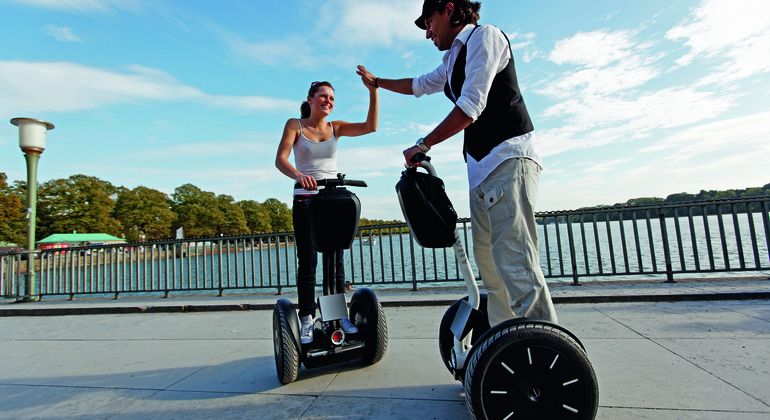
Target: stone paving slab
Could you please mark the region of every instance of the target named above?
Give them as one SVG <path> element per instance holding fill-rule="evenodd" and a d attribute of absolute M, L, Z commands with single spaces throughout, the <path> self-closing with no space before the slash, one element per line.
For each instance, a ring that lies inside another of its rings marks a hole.
<path fill-rule="evenodd" d="M 389 349 L 381 362 L 369 367 L 353 361 L 313 370 L 301 369 L 298 381 L 284 387 L 276 380 L 272 346 L 270 310 L 254 311 L 0 318 L 0 418 L 16 419 L 33 418 L 256 418 L 319 419 L 346 418 L 467 419 L 462 386 L 448 374 L 437 354 L 437 327 L 444 309 L 433 306 L 386 307 L 389 330 Z M 734 301 L 556 304 L 561 323 L 580 337 L 596 370 L 600 385 L 599 418 L 714 419 L 770 418 L 768 349 L 770 342 L 769 300 Z"/>
<path fill-rule="evenodd" d="M 655 340 L 662 346 L 695 366 L 716 376 L 731 386 L 741 390 L 766 405 L 770 406 L 770 359 L 755 356 L 763 353 L 767 354 L 770 349 L 770 337 L 757 339 L 719 338 L 709 339 L 673 339 Z"/>

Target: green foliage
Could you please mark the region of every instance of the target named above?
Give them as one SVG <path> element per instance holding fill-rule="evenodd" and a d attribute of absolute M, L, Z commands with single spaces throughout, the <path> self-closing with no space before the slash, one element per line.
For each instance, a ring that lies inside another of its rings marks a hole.
<path fill-rule="evenodd" d="M 361 217 L 359 221 L 359 226 L 383 225 L 399 224 L 403 224 L 405 222 L 401 220 L 389 220 L 373 219 L 369 219 Z"/>
<path fill-rule="evenodd" d="M 643 197 L 631 199 L 626 202 L 626 205 L 633 206 L 645 206 L 658 205 L 663 203 L 665 199 L 654 197 Z"/>
<path fill-rule="evenodd" d="M 269 198 L 262 203 L 268 214 L 269 214 L 271 227 L 273 232 L 281 232 L 293 230 L 292 216 L 291 209 L 284 203 L 274 198 Z"/>
<path fill-rule="evenodd" d="M 112 196 L 118 191 L 112 184 L 94 177 L 83 175 L 74 175 L 66 179 L 52 180 L 40 185 L 38 196 L 38 226 L 37 237 L 42 238 L 54 233 L 67 233 L 75 231 L 82 233 L 92 232 L 107 233 L 113 235 L 122 235 L 122 227 L 119 221 L 112 216 L 115 204 Z"/>
<path fill-rule="evenodd" d="M 0 172 L 0 242 L 9 242 L 18 244 L 22 244 L 26 242 L 26 227 L 25 210 L 22 196 L 12 189 L 6 183 L 7 177 L 5 173 Z"/>
<path fill-rule="evenodd" d="M 195 237 L 214 236 L 218 234 L 218 228 L 224 224 L 224 215 L 219 207 L 219 203 L 215 194 L 211 192 L 202 191 L 201 189 L 191 184 L 185 184 L 176 188 L 172 196 L 172 209 L 177 215 L 177 221 L 173 228 L 183 227 L 187 237 Z"/>
<path fill-rule="evenodd" d="M 392 220 L 370 219 L 365 218 L 361 217 L 359 221 L 359 229 L 363 227 L 373 226 L 380 225 L 400 225 L 404 224 L 404 221 L 398 220 Z M 376 233 L 380 233 L 379 231 L 384 234 L 395 233 L 408 233 L 409 231 L 408 227 L 402 227 L 397 230 L 391 228 L 383 229 L 372 229 L 373 234 Z"/>
<path fill-rule="evenodd" d="M 225 235 L 238 235 L 245 234 L 249 232 L 246 219 L 243 211 L 234 201 L 233 197 L 226 195 L 220 195 L 216 197 L 219 210 L 223 214 L 223 219 L 221 223 L 218 227 L 218 233 Z"/>
<path fill-rule="evenodd" d="M 678 203 L 692 201 L 696 199 L 695 195 L 684 192 L 680 193 L 670 194 L 665 200 L 666 203 Z"/>
<path fill-rule="evenodd" d="M 272 231 L 270 215 L 266 207 L 254 200 L 244 200 L 236 203 L 241 209 L 245 217 L 248 228 L 251 233 L 268 233 Z"/>
<path fill-rule="evenodd" d="M 176 219 L 176 215 L 171 208 L 171 201 L 164 192 L 140 186 L 132 190 L 123 188 L 118 194 L 114 214 L 123 226 L 126 239 L 130 241 L 153 240 L 158 240 L 170 237 L 172 224 Z"/>

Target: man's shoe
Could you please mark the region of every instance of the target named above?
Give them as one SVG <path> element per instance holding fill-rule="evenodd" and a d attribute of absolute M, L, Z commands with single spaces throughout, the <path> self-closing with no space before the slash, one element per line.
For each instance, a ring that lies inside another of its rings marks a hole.
<path fill-rule="evenodd" d="M 314 322 L 312 315 L 308 315 L 301 318 L 301 344 L 309 344 L 313 342 L 313 338 Z"/>
<path fill-rule="evenodd" d="M 347 334 L 355 334 L 359 332 L 356 326 L 346 317 L 347 318 L 342 318 L 341 321 L 343 331 Z"/>

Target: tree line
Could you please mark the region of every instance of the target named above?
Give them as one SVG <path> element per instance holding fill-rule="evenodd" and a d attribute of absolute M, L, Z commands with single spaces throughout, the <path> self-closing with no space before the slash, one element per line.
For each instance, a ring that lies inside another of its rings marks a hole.
<path fill-rule="evenodd" d="M 182 227 L 185 237 L 206 237 L 293 231 L 291 208 L 277 199 L 269 198 L 261 202 L 253 200 L 235 201 L 232 196 L 205 191 L 192 184 L 185 184 L 176 188 L 171 196 L 158 190 L 142 186 L 131 189 L 113 184 L 95 177 L 78 174 L 65 179 L 55 179 L 39 184 L 37 205 L 36 236 L 38 240 L 55 233 L 105 233 L 124 238 L 129 241 L 149 241 L 173 238 L 177 229 Z M 16 181 L 9 184 L 5 173 L 0 172 L 0 242 L 25 243 L 27 234 L 26 211 L 26 181 Z M 361 218 L 360 225 L 398 223 L 402 222 Z"/>
<path fill-rule="evenodd" d="M 568 216 L 571 222 L 591 222 L 596 211 L 609 208 L 618 209 L 608 216 L 610 220 L 617 220 L 621 217 L 625 220 L 629 220 L 634 217 L 641 218 L 647 217 L 647 210 L 623 210 L 622 207 L 654 207 L 687 203 L 698 203 L 725 200 L 743 199 L 757 197 L 770 197 L 770 183 L 760 187 L 753 187 L 742 189 L 716 190 L 702 190 L 698 193 L 694 194 L 684 192 L 669 195 L 665 198 L 653 197 L 643 197 L 630 199 L 624 203 L 617 203 L 613 205 L 604 205 L 580 208 L 576 211 L 590 211 L 590 214 Z M 690 211 L 693 216 L 699 216 L 706 212 L 711 215 L 717 215 L 719 210 L 726 211 L 727 207 L 715 205 L 694 205 Z M 734 205 L 735 212 L 740 213 L 764 211 L 760 202 L 754 202 L 746 204 L 739 203 Z M 684 208 L 675 208 L 665 207 L 662 211 L 663 217 L 688 216 L 688 210 Z M 565 217 L 559 217 L 559 222 L 565 221 Z M 658 214 L 650 214 L 652 218 Z"/>

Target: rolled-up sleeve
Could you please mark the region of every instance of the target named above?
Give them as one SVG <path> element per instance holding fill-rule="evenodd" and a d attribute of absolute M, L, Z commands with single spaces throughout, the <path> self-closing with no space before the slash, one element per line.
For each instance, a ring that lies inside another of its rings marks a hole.
<path fill-rule="evenodd" d="M 415 97 L 419 97 L 427 94 L 431 94 L 443 91 L 444 86 L 446 82 L 446 77 L 447 71 L 445 62 L 432 71 L 412 79 L 412 89 Z"/>
<path fill-rule="evenodd" d="M 466 67 L 465 71 L 466 77 L 462 89 L 462 93 L 455 104 L 467 115 L 475 121 L 485 109 L 489 92 L 495 75 L 507 65 L 510 55 L 507 41 L 499 29 L 489 26 L 482 26 L 477 34 L 471 37 L 467 50 Z"/>

